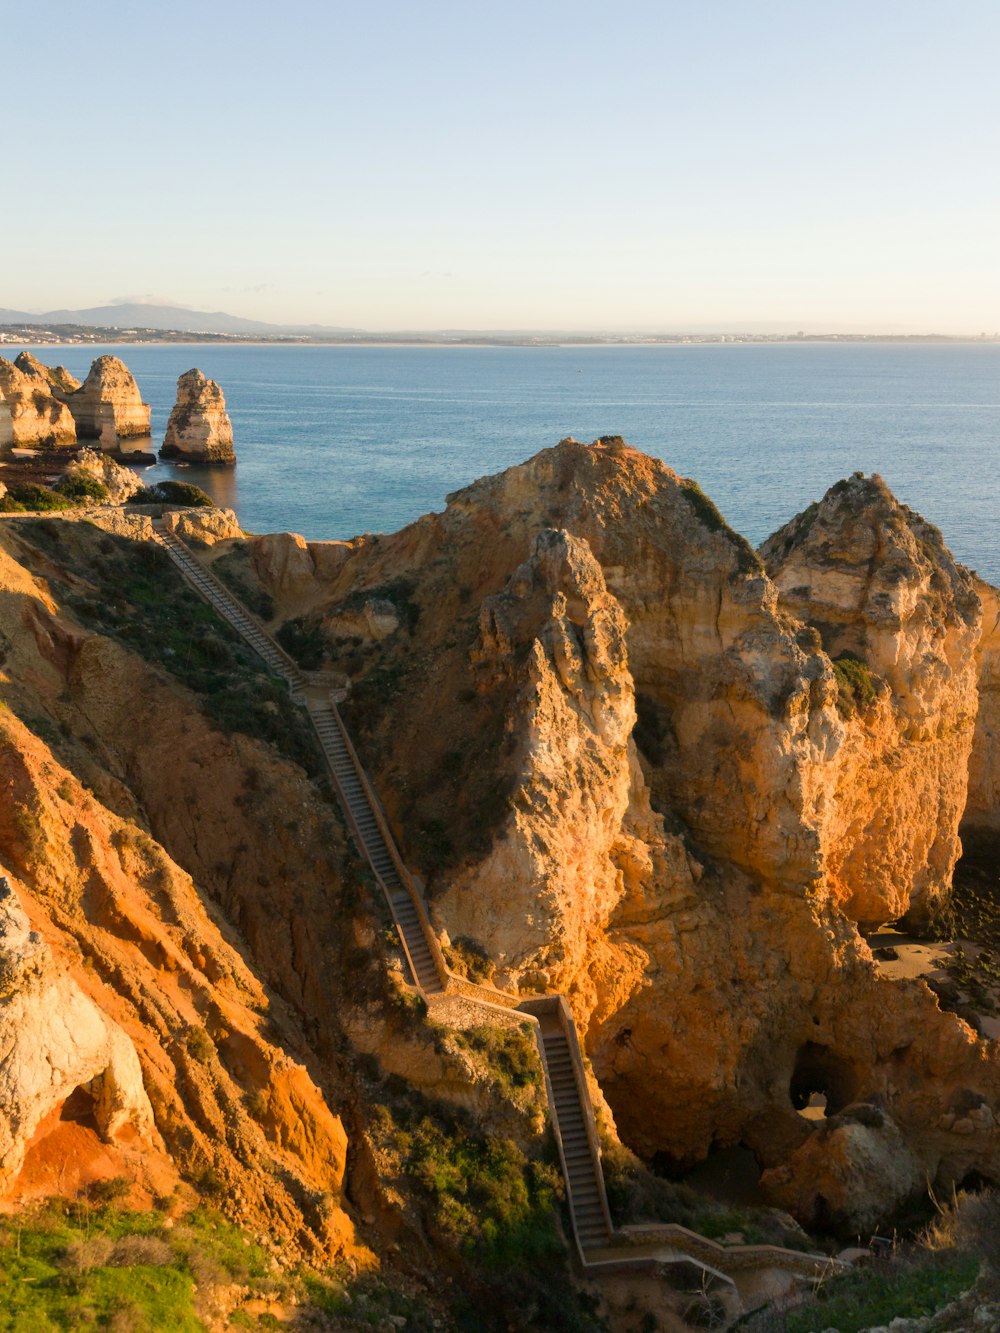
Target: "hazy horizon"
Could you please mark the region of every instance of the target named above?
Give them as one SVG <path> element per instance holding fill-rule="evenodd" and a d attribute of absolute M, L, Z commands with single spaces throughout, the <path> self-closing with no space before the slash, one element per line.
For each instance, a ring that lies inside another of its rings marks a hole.
<path fill-rule="evenodd" d="M 67 0 L 55 0 L 44 33 L 23 6 L 6 18 L 11 49 L 44 49 L 44 78 L 33 61 L 9 62 L 7 98 L 26 146 L 46 153 L 3 217 L 9 257 L 1 301 L 26 312 L 94 307 L 133 297 L 280 324 L 322 324 L 378 331 L 505 330 L 576 333 L 773 332 L 993 335 L 1000 324 L 1000 270 L 994 241 L 1000 227 L 1000 132 L 993 104 L 1000 10 L 983 0 L 946 12 L 938 5 L 845 4 L 832 14 L 781 2 L 760 6 L 627 3 L 614 11 L 556 0 L 541 8 L 518 0 L 496 12 L 445 2 L 421 12 L 392 0 L 375 10 L 307 2 L 284 25 L 258 0 L 205 7 L 182 0 L 154 9 L 111 1 L 83 20 Z"/>

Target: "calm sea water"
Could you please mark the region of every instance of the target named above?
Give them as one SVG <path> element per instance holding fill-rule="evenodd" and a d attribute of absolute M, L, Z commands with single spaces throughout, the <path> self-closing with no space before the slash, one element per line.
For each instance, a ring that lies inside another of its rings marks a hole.
<path fill-rule="evenodd" d="M 584 440 L 615 433 L 698 481 L 736 528 L 756 544 L 838 480 L 856 469 L 881 473 L 897 495 L 941 528 L 955 555 L 994 582 L 1000 582 L 997 517 L 1000 495 L 1000 345 L 721 344 L 708 346 L 547 348 L 169 346 L 36 348 L 42 360 L 61 362 L 82 378 L 94 355 L 115 350 L 131 368 L 153 410 L 153 433 L 161 439 L 179 375 L 195 364 L 222 385 L 234 424 L 239 465 L 231 472 L 157 465 L 149 479 L 183 475 L 236 509 L 244 526 L 253 531 L 295 530 L 314 540 L 396 529 L 428 510 L 443 508 L 445 494 L 480 476 L 517 463 L 568 434 Z"/>

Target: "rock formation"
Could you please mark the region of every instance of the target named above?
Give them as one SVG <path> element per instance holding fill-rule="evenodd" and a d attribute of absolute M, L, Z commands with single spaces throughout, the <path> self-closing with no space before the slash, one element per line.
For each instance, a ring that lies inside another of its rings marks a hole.
<path fill-rule="evenodd" d="M 142 483 L 135 471 L 123 466 L 108 454 L 85 448 L 80 450 L 75 459 L 66 470 L 66 478 L 85 477 L 98 482 L 107 489 L 110 502 L 121 505 L 143 488 Z"/>
<path fill-rule="evenodd" d="M 14 447 L 59 449 L 75 447 L 77 438 L 73 416 L 65 405 L 54 396 L 48 383 L 36 374 L 27 374 L 13 363 L 0 357 L 0 401 L 6 405 L 5 418 L 9 415 L 9 424 L 0 421 L 0 447 L 6 439 Z"/>
<path fill-rule="evenodd" d="M 230 464 L 235 462 L 231 421 L 225 409 L 225 400 L 218 383 L 208 379 L 198 369 L 192 369 L 178 378 L 176 402 L 169 419 L 160 456 L 164 458 L 180 458 L 209 464 Z"/>
<path fill-rule="evenodd" d="M 976 578 L 975 587 L 983 607 L 982 632 L 976 655 L 979 703 L 970 765 L 968 799 L 962 826 L 963 837 L 995 847 L 1000 839 L 1000 591 Z"/>
<path fill-rule="evenodd" d="M 839 706 L 848 731 L 835 756 L 822 827 L 828 882 L 849 916 L 872 927 L 905 914 L 914 922 L 926 921 L 950 888 L 952 869 L 959 853 L 958 826 L 965 806 L 977 695 L 976 649 L 983 615 L 971 574 L 956 565 L 937 530 L 895 500 L 880 478 L 857 475 L 833 487 L 821 501 L 771 537 L 761 551 L 778 591 L 780 607 L 816 630 L 837 674 Z"/>
<path fill-rule="evenodd" d="M 25 374 L 43 382 L 51 392 L 62 399 L 68 394 L 73 393 L 81 387 L 80 383 L 64 366 L 49 367 L 40 362 L 34 355 L 28 352 L 21 352 L 13 363 Z"/>
<path fill-rule="evenodd" d="M 153 1113 L 144 1088 L 137 1052 L 123 1031 L 56 964 L 51 950 L 30 925 L 8 881 L 0 875 L 0 1197 L 7 1192 L 23 1166 L 28 1146 L 42 1122 L 76 1095 L 83 1108 L 76 1113 L 92 1116 L 100 1136 L 107 1141 L 148 1142 L 154 1137 Z"/>
<path fill-rule="evenodd" d="M 86 379 L 78 389 L 60 394 L 72 413 L 79 439 L 99 440 L 103 450 L 120 453 L 127 456 L 146 456 L 150 454 L 150 408 L 142 399 L 136 381 L 124 363 L 113 355 L 104 355 L 94 361 Z"/>
<path fill-rule="evenodd" d="M 356 682 L 347 709 L 410 856 L 428 884 L 434 918 L 446 939 L 467 940 L 493 958 L 501 985 L 568 990 L 600 1085 L 626 1142 L 640 1153 L 692 1164 L 720 1145 L 748 1144 L 766 1169 L 789 1166 L 816 1128 L 796 1111 L 811 1091 L 825 1093 L 831 1117 L 853 1103 L 878 1105 L 906 1142 L 920 1173 L 947 1187 L 972 1170 L 1000 1178 L 1000 1130 L 984 1114 L 1000 1102 L 998 1057 L 921 984 L 882 981 L 858 927 L 905 915 L 923 921 L 946 894 L 958 846 L 976 708 L 975 648 L 981 625 L 980 597 L 932 528 L 896 502 L 879 479 L 852 478 L 764 546 L 769 569 L 694 484 L 612 438 L 587 447 L 571 440 L 449 497 L 448 508 L 388 537 L 358 539 L 320 569 L 310 546 L 256 542 L 256 567 L 275 596 L 291 589 L 335 645 L 337 619 L 372 596 L 396 601 L 398 628 L 352 649 Z M 844 1219 L 860 1215 L 854 1177 L 845 1169 L 840 1197 L 826 1201 Z M 986 1108 L 968 1132 L 960 1107 Z"/>

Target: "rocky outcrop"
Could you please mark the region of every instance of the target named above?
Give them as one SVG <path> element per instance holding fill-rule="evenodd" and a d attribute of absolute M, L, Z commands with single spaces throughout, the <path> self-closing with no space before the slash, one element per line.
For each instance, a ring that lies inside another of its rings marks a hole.
<path fill-rule="evenodd" d="M 44 1120 L 76 1096 L 78 1117 L 90 1116 L 104 1141 L 151 1142 L 155 1137 L 152 1109 L 143 1085 L 139 1061 L 131 1041 L 58 965 L 40 935 L 30 929 L 28 919 L 7 879 L 0 875 L 0 1197 L 7 1193 L 21 1171 L 29 1145 Z"/>
<path fill-rule="evenodd" d="M 824 775 L 826 797 L 819 821 L 828 883 L 849 916 L 872 927 L 903 915 L 916 924 L 931 918 L 950 889 L 952 871 L 959 852 L 958 827 L 965 805 L 977 696 L 975 654 L 983 612 L 970 574 L 953 561 L 938 531 L 896 500 L 880 478 L 857 474 L 833 487 L 823 499 L 771 537 L 761 550 L 783 609 L 815 629 L 837 675 L 838 703 L 847 731 Z"/>
<path fill-rule="evenodd" d="M 211 507 L 196 507 L 187 509 L 167 510 L 163 516 L 163 524 L 167 530 L 173 532 L 183 540 L 198 545 L 210 546 L 221 541 L 240 539 L 243 535 L 234 511 L 230 509 Z"/>
<path fill-rule="evenodd" d="M 6 438 L 13 447 L 60 449 L 76 447 L 77 435 L 73 417 L 68 409 L 52 392 L 46 381 L 34 374 L 27 374 L 12 362 L 0 357 L 0 402 L 7 408 L 3 415 L 10 422 L 0 422 L 0 446 Z"/>
<path fill-rule="evenodd" d="M 225 408 L 225 400 L 218 383 L 208 379 L 198 369 L 192 369 L 178 378 L 176 402 L 169 419 L 160 456 L 164 458 L 180 458 L 209 464 L 230 464 L 235 462 L 232 425 Z"/>
<path fill-rule="evenodd" d="M 121 504 L 143 489 L 141 480 L 134 470 L 123 466 L 108 454 L 85 448 L 80 450 L 75 459 L 66 470 L 65 476 L 70 479 L 76 477 L 87 478 L 103 485 L 107 491 L 110 503 Z"/>
<path fill-rule="evenodd" d="M 969 773 L 968 798 L 962 825 L 963 838 L 981 841 L 995 848 L 1000 841 L 1000 590 L 976 578 L 974 586 L 982 604 L 982 633 L 976 653 L 979 703 Z"/>
<path fill-rule="evenodd" d="M 76 390 L 63 394 L 63 399 L 72 413 L 79 439 L 99 440 L 104 450 L 131 456 L 150 454 L 150 406 L 142 401 L 136 381 L 125 364 L 116 356 L 104 355 L 94 361 L 84 383 Z"/>

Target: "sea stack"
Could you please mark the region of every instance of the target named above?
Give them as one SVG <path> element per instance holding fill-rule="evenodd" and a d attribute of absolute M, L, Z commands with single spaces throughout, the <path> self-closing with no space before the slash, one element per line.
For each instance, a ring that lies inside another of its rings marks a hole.
<path fill-rule="evenodd" d="M 160 456 L 165 459 L 180 459 L 209 464 L 230 465 L 236 462 L 231 421 L 226 411 L 225 400 L 219 385 L 197 369 L 192 369 L 179 377 L 176 402 L 169 419 Z"/>
<path fill-rule="evenodd" d="M 143 449 L 150 436 L 150 406 L 142 401 L 140 392 L 132 373 L 118 357 L 104 355 L 95 360 L 83 385 L 70 392 L 53 391 L 63 399 L 75 418 L 77 436 L 81 439 L 99 440 L 103 450 L 131 456 L 144 455 L 150 452 L 148 445 Z M 129 445 L 128 441 L 141 441 L 139 445 Z M 51 378 L 56 372 L 49 372 Z"/>
<path fill-rule="evenodd" d="M 58 449 L 75 447 L 77 436 L 73 418 L 69 410 L 51 391 L 47 381 L 32 374 L 28 374 L 8 360 L 0 357 L 0 398 L 5 406 L 0 423 L 0 445 L 33 448 Z"/>

